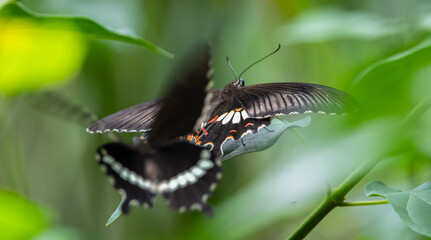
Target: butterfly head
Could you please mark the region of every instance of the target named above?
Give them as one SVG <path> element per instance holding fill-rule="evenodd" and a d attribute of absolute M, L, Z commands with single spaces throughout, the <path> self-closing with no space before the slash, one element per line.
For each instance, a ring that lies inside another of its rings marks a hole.
<path fill-rule="evenodd" d="M 226 58 L 229 68 L 230 68 L 234 75 L 236 80 L 233 83 L 234 86 L 240 88 L 244 86 L 245 85 L 245 81 L 241 77 L 246 71 L 256 64 L 270 56 L 275 53 L 280 49 L 281 45 L 279 44 L 276 50 L 262 58 L 248 66 L 239 76 L 236 73 L 230 62 L 229 58 L 227 56 Z"/>
<path fill-rule="evenodd" d="M 245 84 L 245 83 L 244 79 L 240 78 L 239 78 L 235 80 L 233 84 L 237 87 L 239 88 L 244 86 Z"/>

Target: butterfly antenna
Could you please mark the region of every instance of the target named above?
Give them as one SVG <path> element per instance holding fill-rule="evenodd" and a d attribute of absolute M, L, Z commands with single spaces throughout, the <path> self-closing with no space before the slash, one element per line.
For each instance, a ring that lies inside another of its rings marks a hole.
<path fill-rule="evenodd" d="M 237 74 L 236 73 L 236 72 L 232 66 L 228 57 L 226 57 L 227 62 L 229 67 L 233 73 L 235 77 L 235 79 L 239 79 Z"/>
<path fill-rule="evenodd" d="M 276 50 L 265 56 L 252 64 L 245 69 L 239 76 L 240 77 L 236 79 L 238 79 L 249 69 L 256 64 L 267 58 L 272 55 L 276 53 L 281 47 L 281 46 L 279 43 L 278 46 Z"/>

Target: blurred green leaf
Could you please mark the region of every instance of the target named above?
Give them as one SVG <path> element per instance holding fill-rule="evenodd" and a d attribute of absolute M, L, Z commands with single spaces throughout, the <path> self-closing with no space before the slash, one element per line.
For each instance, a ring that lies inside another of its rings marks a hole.
<path fill-rule="evenodd" d="M 365 195 L 369 197 L 374 196 L 378 196 L 386 198 L 388 200 L 395 211 L 406 224 L 413 230 L 418 233 L 431 237 L 431 182 L 427 182 L 410 191 L 404 192 L 388 187 L 383 183 L 379 181 L 375 181 L 368 184 L 365 188 Z"/>
<path fill-rule="evenodd" d="M 31 239 L 33 240 L 76 240 L 83 239 L 77 231 L 73 229 L 64 227 L 56 227 L 58 228 L 49 229 L 44 231 L 36 236 Z"/>
<path fill-rule="evenodd" d="M 284 44 L 292 45 L 293 44 L 316 43 L 343 39 L 362 40 L 372 40 L 402 32 L 402 27 L 391 24 L 383 18 L 369 12 L 357 12 L 345 11 L 333 8 L 320 8 L 307 11 L 301 13 L 290 22 L 284 26 L 279 30 L 279 34 Z"/>
<path fill-rule="evenodd" d="M 419 101 L 416 99 L 424 99 L 429 97 L 422 92 L 414 91 L 410 91 L 411 87 L 410 85 L 412 77 L 420 70 L 431 63 L 431 39 L 429 38 L 416 46 L 379 61 L 371 65 L 361 72 L 353 82 L 355 94 L 361 104 L 363 109 L 367 109 L 366 113 L 368 116 L 389 114 L 410 111 L 411 108 L 419 102 L 409 101 L 410 98 Z M 422 89 L 431 85 L 423 85 L 417 89 Z"/>
<path fill-rule="evenodd" d="M 85 58 L 87 50 L 86 42 L 80 35 L 73 32 L 52 29 L 53 23 L 47 22 L 41 23 L 25 18 L 19 18 L 6 20 L 0 16 L 0 92 L 9 95 L 13 95 L 28 91 L 33 91 L 42 87 L 56 85 L 63 83 L 70 79 L 81 67 Z M 74 27 L 70 25 L 62 25 L 66 27 Z"/>
<path fill-rule="evenodd" d="M 142 46 L 165 56 L 170 58 L 174 58 L 172 54 L 157 46 L 145 39 L 128 34 L 121 33 L 110 30 L 94 21 L 90 19 L 83 17 L 57 16 L 52 16 L 33 12 L 27 9 L 20 3 L 7 3 L 0 11 L 0 17 L 7 18 L 24 18 L 39 22 L 40 23 L 50 23 L 53 29 L 71 31 L 89 36 L 90 37 L 120 41 Z M 74 26 L 69 28 L 64 26 Z"/>
<path fill-rule="evenodd" d="M 0 190 L 0 211 L 1 215 L 0 220 L 0 235 L 2 239 L 14 240 L 15 239 L 29 239 L 37 234 L 46 228 L 47 223 L 43 213 L 37 205 L 16 193 L 5 190 Z"/>

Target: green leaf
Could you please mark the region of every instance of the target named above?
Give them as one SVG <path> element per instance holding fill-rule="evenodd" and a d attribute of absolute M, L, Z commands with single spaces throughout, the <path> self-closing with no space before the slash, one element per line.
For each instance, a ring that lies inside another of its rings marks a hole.
<path fill-rule="evenodd" d="M 9 95 L 15 95 L 24 92 L 38 90 L 43 87 L 52 87 L 64 83 L 72 77 L 81 67 L 84 61 L 87 51 L 87 46 L 86 42 L 81 35 L 73 32 L 51 29 L 54 23 L 38 23 L 29 19 L 21 18 L 11 19 L 6 21 L 0 17 L 0 92 Z"/>
<path fill-rule="evenodd" d="M 426 66 L 431 65 L 431 38 L 429 38 L 415 46 L 374 63 L 361 72 L 354 81 L 353 91 L 358 100 L 361 104 L 362 109 L 367 109 L 366 114 L 367 117 L 382 116 L 397 113 L 404 113 L 410 110 L 422 100 L 429 98 L 429 91 L 425 90 L 431 88 L 431 81 L 423 81 L 413 84 L 416 80 L 415 76 Z M 413 101 L 405 101 L 410 98 Z M 417 87 L 412 89 L 412 85 Z"/>
<path fill-rule="evenodd" d="M 360 12 L 344 11 L 340 9 L 332 8 L 319 8 L 306 11 L 301 13 L 280 29 L 280 38 L 284 44 L 292 45 L 295 44 L 305 44 L 325 42 L 344 39 L 355 40 L 374 40 L 399 33 L 403 30 L 401 26 L 392 24 L 387 20 L 370 12 Z"/>
<path fill-rule="evenodd" d="M 106 224 L 106 226 L 110 225 L 111 223 L 115 221 L 118 217 L 122 215 L 122 209 L 121 211 L 122 206 L 124 203 L 126 199 L 126 196 L 124 195 L 123 194 L 122 199 L 117 208 L 112 215 L 111 215 Z"/>
<path fill-rule="evenodd" d="M 46 228 L 47 223 L 44 215 L 38 206 L 34 203 L 16 193 L 4 190 L 0 190 L 0 235 L 2 239 L 29 239 L 39 233 Z"/>
<path fill-rule="evenodd" d="M 222 146 L 223 151 L 225 155 L 220 159 L 223 161 L 234 157 L 240 155 L 247 153 L 264 150 L 268 148 L 274 144 L 278 139 L 282 133 L 291 128 L 300 127 L 306 127 L 311 123 L 311 118 L 312 117 L 308 116 L 301 119 L 293 122 L 289 122 L 278 118 L 274 118 L 269 126 L 265 128 L 260 129 L 257 133 L 251 134 L 247 134 L 240 140 L 236 140 L 228 139 Z"/>
<path fill-rule="evenodd" d="M 79 240 L 84 239 L 77 230 L 73 229 L 74 228 L 62 227 L 58 227 L 54 228 L 48 229 L 39 234 L 31 239 L 32 240 Z"/>
<path fill-rule="evenodd" d="M 410 191 L 404 192 L 388 187 L 383 183 L 379 181 L 375 181 L 368 184 L 365 188 L 365 195 L 369 197 L 372 196 L 378 196 L 386 198 L 388 200 L 395 211 L 406 224 L 415 232 L 431 237 L 431 182 L 427 182 Z"/>
<path fill-rule="evenodd" d="M 147 40 L 131 35 L 117 32 L 110 30 L 96 22 L 90 19 L 84 17 L 54 16 L 36 13 L 27 9 L 21 3 L 9 3 L 0 9 L 0 18 L 26 18 L 41 23 L 50 23 L 53 29 L 71 31 L 85 35 L 90 37 L 120 41 L 142 46 L 165 56 L 173 59 L 173 54 L 172 54 L 157 46 Z M 67 28 L 64 26 L 72 26 Z"/>

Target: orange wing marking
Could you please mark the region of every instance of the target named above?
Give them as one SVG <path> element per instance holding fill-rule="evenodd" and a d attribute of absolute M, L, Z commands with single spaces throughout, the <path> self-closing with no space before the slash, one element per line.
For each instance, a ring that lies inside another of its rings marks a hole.
<path fill-rule="evenodd" d="M 214 122 L 218 119 L 218 115 L 216 116 L 207 123 L 210 123 Z"/>
<path fill-rule="evenodd" d="M 245 126 L 246 127 L 255 125 L 252 123 L 247 123 Z"/>

